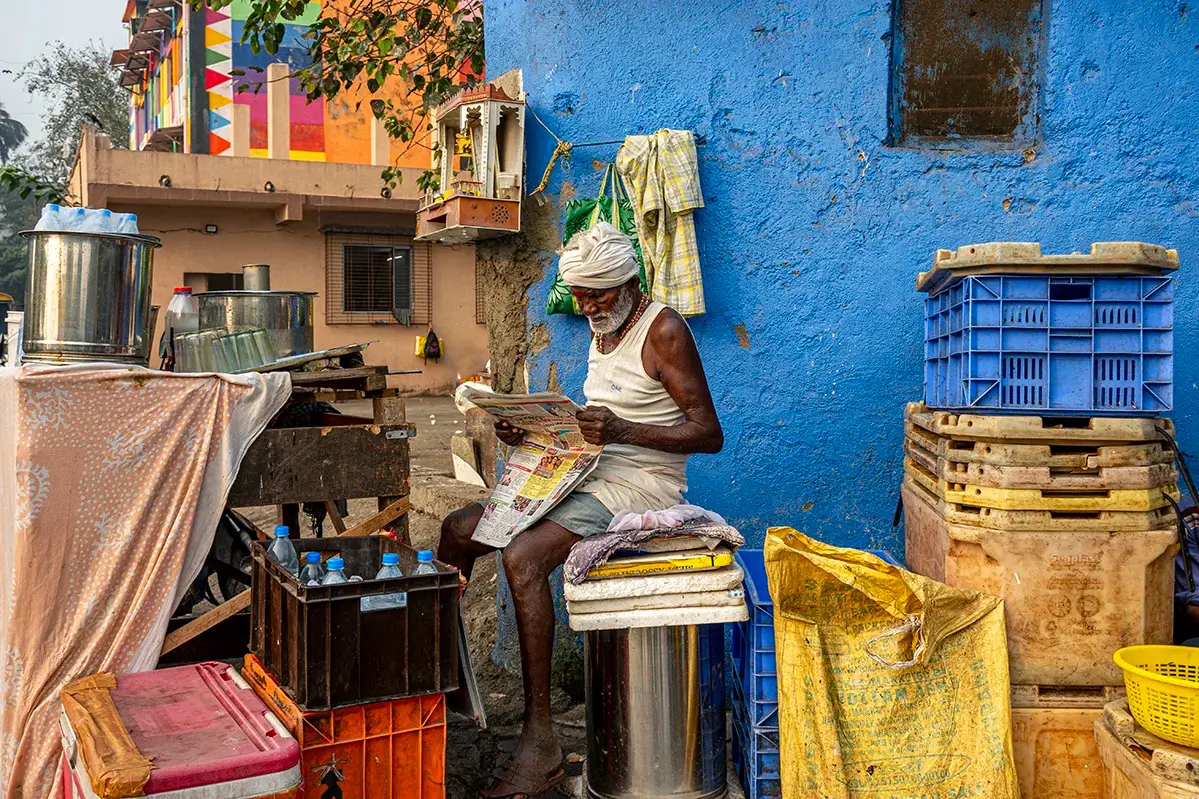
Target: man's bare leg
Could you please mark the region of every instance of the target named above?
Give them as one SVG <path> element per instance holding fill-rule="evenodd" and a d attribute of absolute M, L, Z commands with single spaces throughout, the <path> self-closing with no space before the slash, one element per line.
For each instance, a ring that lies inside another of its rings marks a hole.
<path fill-rule="evenodd" d="M 456 568 L 469 580 L 475 560 L 480 556 L 493 552 L 495 548 L 472 540 L 472 535 L 483 514 L 483 505 L 473 504 L 460 509 L 452 513 L 443 520 L 436 559 Z"/>
<path fill-rule="evenodd" d="M 483 796 L 508 796 L 522 791 L 511 790 L 515 786 L 528 790 L 537 788 L 560 768 L 563 755 L 553 728 L 551 710 L 551 670 L 555 625 L 553 602 L 548 579 L 553 570 L 563 563 L 579 537 L 555 523 L 543 520 L 517 536 L 502 553 L 505 572 L 513 597 L 521 655 L 525 710 L 522 733 L 514 752 L 512 762 L 501 771 L 513 772 L 527 779 L 500 779 Z"/>

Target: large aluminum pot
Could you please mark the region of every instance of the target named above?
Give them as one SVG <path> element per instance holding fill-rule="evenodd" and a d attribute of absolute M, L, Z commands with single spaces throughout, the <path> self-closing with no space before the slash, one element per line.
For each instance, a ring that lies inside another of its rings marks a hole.
<path fill-rule="evenodd" d="M 724 650 L 723 624 L 592 631 L 584 634 L 587 740 L 586 782 L 588 799 L 722 799 L 727 795 L 726 764 Z"/>
<path fill-rule="evenodd" d="M 313 292 L 266 291 L 219 291 L 197 293 L 201 329 L 223 329 L 231 332 L 256 328 L 265 329 L 277 359 L 312 352 L 314 347 L 313 326 Z"/>
<path fill-rule="evenodd" d="M 153 329 L 150 325 L 153 252 L 162 243 L 150 236 L 29 231 L 20 234 L 28 239 L 28 272 L 23 333 L 23 361 L 57 364 L 100 361 L 147 365 Z"/>

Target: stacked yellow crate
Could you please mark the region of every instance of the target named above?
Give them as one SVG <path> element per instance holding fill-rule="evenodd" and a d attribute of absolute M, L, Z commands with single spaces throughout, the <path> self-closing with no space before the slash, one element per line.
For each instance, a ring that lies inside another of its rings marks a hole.
<path fill-rule="evenodd" d="M 1119 647 L 1142 643 L 1170 643 L 1172 631 L 1173 564 L 1178 540 L 1172 501 L 1178 499 L 1173 453 L 1161 431 L 1174 435 L 1169 420 L 1101 417 L 1054 420 L 1036 416 L 984 416 L 932 410 L 913 402 L 905 413 L 905 478 L 903 489 L 907 567 L 951 585 L 985 592 L 1005 598 L 1013 705 L 1013 736 L 1017 769 L 1025 799 L 1102 797 L 1102 770 L 1092 729 L 1105 704 L 1122 694 L 1123 677 L 1110 656 Z"/>

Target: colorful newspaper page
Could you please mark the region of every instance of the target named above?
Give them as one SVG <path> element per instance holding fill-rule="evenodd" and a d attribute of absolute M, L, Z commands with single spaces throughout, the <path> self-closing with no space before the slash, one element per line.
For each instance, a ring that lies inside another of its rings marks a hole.
<path fill-rule="evenodd" d="M 495 394 L 465 384 L 455 393 L 459 405 L 468 404 L 486 411 L 498 421 L 504 421 L 527 432 L 524 439 L 512 452 L 494 492 L 485 504 L 484 514 L 473 535 L 473 540 L 502 549 L 518 534 L 528 528 L 574 489 L 595 467 L 602 448 L 584 442 L 575 415 L 581 408 L 567 397 L 553 393 L 518 395 Z"/>

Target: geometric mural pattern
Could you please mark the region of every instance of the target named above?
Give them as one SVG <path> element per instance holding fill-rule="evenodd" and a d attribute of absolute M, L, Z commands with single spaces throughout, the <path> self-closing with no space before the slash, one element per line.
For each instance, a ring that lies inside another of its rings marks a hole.
<path fill-rule="evenodd" d="M 233 68 L 232 18 L 229 14 L 208 9 L 205 32 L 206 62 L 204 66 L 208 96 L 209 153 L 213 155 L 232 155 L 233 133 L 231 108 L 233 101 L 233 85 L 231 72 Z"/>

